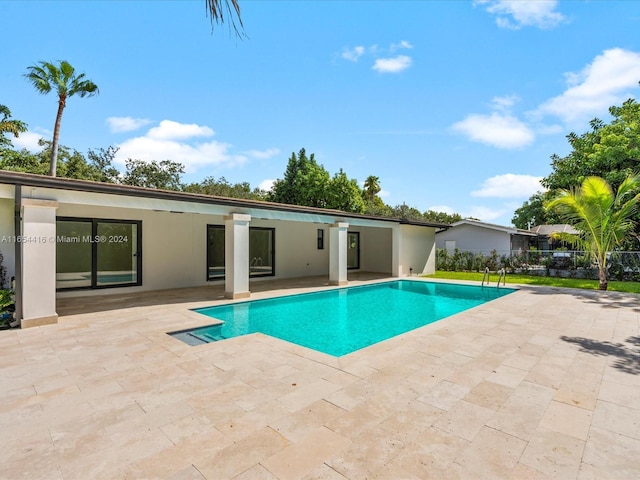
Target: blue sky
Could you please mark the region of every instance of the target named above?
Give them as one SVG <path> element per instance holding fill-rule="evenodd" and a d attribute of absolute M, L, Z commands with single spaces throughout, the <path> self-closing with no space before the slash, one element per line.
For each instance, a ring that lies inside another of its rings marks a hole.
<path fill-rule="evenodd" d="M 23 78 L 26 68 L 39 60 L 67 60 L 100 86 L 99 97 L 69 99 L 63 118 L 60 142 L 84 153 L 90 148 L 119 146 L 119 168 L 129 158 L 179 161 L 187 166 L 184 181 L 198 181 L 210 175 L 262 187 L 283 175 L 290 153 L 304 147 L 332 174 L 342 168 L 361 183 L 369 175 L 379 176 L 385 202 L 472 216 L 485 221 L 509 225 L 515 209 L 540 188 L 539 179 L 550 173 L 550 155 L 568 153 L 566 133 L 586 131 L 593 116 L 608 120 L 608 107 L 638 95 L 640 76 L 640 1 L 500 1 L 240 0 L 247 39 L 238 41 L 224 25 L 211 30 L 203 0 L 175 1 L 5 1 L 0 2 L 4 39 L 12 39 L 0 52 L 0 103 L 10 107 L 13 117 L 27 122 L 30 130 L 13 144 L 33 149 L 39 137 L 51 138 L 57 103 L 54 95 L 40 96 Z"/>

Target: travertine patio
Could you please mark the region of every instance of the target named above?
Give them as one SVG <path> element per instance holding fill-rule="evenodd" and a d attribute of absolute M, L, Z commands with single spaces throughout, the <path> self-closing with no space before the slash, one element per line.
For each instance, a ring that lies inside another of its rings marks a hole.
<path fill-rule="evenodd" d="M 258 334 L 190 348 L 165 333 L 211 322 L 187 309 L 221 302 L 222 288 L 209 287 L 96 299 L 59 299 L 60 324 L 0 333 L 0 478 L 7 479 L 331 479 L 530 478 L 577 479 L 639 478 L 640 469 L 640 296 L 529 287 L 490 303 L 341 358 L 331 357 Z M 322 278 L 252 284 L 253 299 L 323 287 Z"/>

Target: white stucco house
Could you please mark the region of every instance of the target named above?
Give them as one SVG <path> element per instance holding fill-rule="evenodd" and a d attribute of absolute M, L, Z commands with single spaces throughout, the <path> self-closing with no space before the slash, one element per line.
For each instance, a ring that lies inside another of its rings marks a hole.
<path fill-rule="evenodd" d="M 443 224 L 405 221 L 322 209 L 210 196 L 0 171 L 0 248 L 9 277 L 15 277 L 16 315 L 24 327 L 57 322 L 56 299 L 62 297 L 122 293 L 224 284 L 227 298 L 249 298 L 251 283 L 259 280 L 326 275 L 330 284 L 345 285 L 351 270 L 383 273 L 394 277 L 435 272 L 436 229 Z"/>
<path fill-rule="evenodd" d="M 473 220 L 465 219 L 454 223 L 448 229 L 436 231 L 436 247 L 444 249 L 452 253 L 455 249 L 488 255 L 492 250 L 496 250 L 501 255 L 516 251 L 528 249 L 530 240 L 538 236 L 535 232 Z"/>

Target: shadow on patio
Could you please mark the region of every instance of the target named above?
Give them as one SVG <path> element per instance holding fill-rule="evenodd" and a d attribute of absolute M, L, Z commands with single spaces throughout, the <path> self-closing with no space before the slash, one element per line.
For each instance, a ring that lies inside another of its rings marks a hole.
<path fill-rule="evenodd" d="M 640 375 L 640 336 L 634 336 L 627 338 L 624 343 L 616 343 L 605 341 L 599 341 L 581 337 L 574 337 L 560 336 L 563 341 L 576 344 L 580 346 L 580 351 L 599 356 L 613 356 L 619 358 L 613 363 L 613 367 L 623 372 L 635 375 Z"/>

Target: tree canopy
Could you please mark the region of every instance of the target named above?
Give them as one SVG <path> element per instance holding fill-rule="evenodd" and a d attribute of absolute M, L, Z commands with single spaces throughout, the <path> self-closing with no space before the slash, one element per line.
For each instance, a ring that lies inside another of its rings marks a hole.
<path fill-rule="evenodd" d="M 630 175 L 640 170 L 640 105 L 634 99 L 629 99 L 620 106 L 613 106 L 608 109 L 613 118 L 611 122 L 606 124 L 600 119 L 594 119 L 590 122 L 591 130 L 579 135 L 573 132 L 566 136 L 572 148 L 570 153 L 563 157 L 552 155 L 552 173 L 542 180 L 542 185 L 552 191 L 579 186 L 588 176 L 598 176 L 604 178 L 615 189 Z"/>
<path fill-rule="evenodd" d="M 9 134 L 16 138 L 20 136 L 19 135 L 27 130 L 27 126 L 24 122 L 11 118 L 11 111 L 7 106 L 0 104 L 0 147 L 5 146 L 12 146 L 10 138 L 5 137 L 5 134 Z"/>

